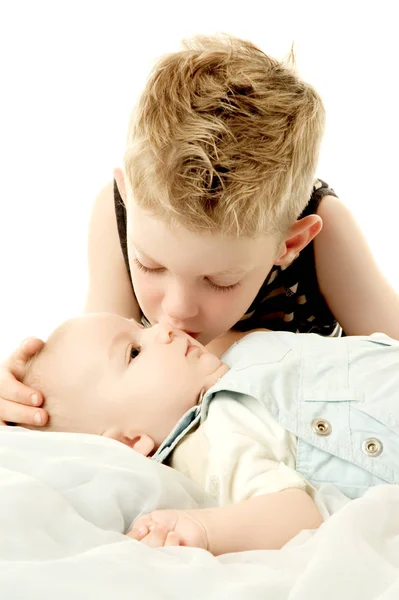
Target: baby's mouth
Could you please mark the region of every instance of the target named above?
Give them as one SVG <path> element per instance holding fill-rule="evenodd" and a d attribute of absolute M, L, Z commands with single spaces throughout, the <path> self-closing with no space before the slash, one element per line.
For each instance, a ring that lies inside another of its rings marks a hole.
<path fill-rule="evenodd" d="M 186 352 L 186 356 L 192 352 L 200 349 L 196 346 L 189 345 Z"/>
<path fill-rule="evenodd" d="M 190 340 L 191 339 L 187 339 L 187 345 L 185 353 L 185 356 L 187 356 L 192 352 L 197 351 L 201 351 L 201 350 L 200 346 L 192 344 Z"/>

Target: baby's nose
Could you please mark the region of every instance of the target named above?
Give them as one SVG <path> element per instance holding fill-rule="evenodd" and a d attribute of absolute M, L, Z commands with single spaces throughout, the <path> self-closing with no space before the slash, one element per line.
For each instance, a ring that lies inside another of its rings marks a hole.
<path fill-rule="evenodd" d="M 173 339 L 174 335 L 173 329 L 170 327 L 166 325 L 158 325 L 157 338 L 158 341 L 162 343 L 166 344 L 170 343 Z"/>

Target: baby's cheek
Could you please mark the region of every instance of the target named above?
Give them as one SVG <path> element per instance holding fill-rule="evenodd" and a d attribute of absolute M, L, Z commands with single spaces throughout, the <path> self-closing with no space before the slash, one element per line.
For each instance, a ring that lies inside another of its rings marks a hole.
<path fill-rule="evenodd" d="M 202 366 L 206 375 L 210 374 L 217 370 L 221 365 L 222 364 L 219 358 L 213 354 L 209 353 L 207 353 L 201 356 L 202 363 Z"/>

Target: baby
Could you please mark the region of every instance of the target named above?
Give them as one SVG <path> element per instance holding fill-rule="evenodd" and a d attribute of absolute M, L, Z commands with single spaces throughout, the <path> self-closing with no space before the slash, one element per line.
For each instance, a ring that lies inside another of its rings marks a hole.
<path fill-rule="evenodd" d="M 381 334 L 368 337 L 324 338 L 311 334 L 295 334 L 288 332 L 259 332 L 250 334 L 231 348 L 221 360 L 184 332 L 159 326 L 145 329 L 134 321 L 110 314 L 93 314 L 68 321 L 54 332 L 41 352 L 34 357 L 27 370 L 24 383 L 43 390 L 50 417 L 46 430 L 89 433 L 111 437 L 156 460 L 165 461 L 194 479 L 218 500 L 219 507 L 187 511 L 171 510 L 156 511 L 138 519 L 129 535 L 150 545 L 186 545 L 206 548 L 215 554 L 261 548 L 279 548 L 301 530 L 319 527 L 322 518 L 313 500 L 314 486 L 323 481 L 335 483 L 348 497 L 357 497 L 370 486 L 379 483 L 396 483 L 398 479 L 395 463 L 398 447 L 395 415 L 399 373 L 399 343 Z"/>

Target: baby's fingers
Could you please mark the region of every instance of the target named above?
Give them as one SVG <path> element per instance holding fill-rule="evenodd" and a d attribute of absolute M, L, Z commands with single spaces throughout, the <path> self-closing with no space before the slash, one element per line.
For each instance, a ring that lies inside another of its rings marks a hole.
<path fill-rule="evenodd" d="M 178 546 L 183 545 L 182 541 L 181 540 L 177 534 L 173 531 L 169 531 L 166 538 L 164 546 Z"/>
<path fill-rule="evenodd" d="M 126 535 L 138 541 L 140 541 L 147 535 L 148 535 L 149 531 L 148 527 L 144 525 L 134 526 Z"/>
<path fill-rule="evenodd" d="M 141 542 L 152 548 L 164 546 L 169 532 L 160 526 L 154 525 L 149 528 L 150 529 L 149 533 L 141 540 Z"/>
<path fill-rule="evenodd" d="M 146 535 L 149 533 L 150 527 L 154 525 L 154 521 L 153 521 L 151 513 L 147 513 L 138 517 L 134 522 L 132 528 L 127 535 L 139 541 Z"/>
<path fill-rule="evenodd" d="M 179 536 L 173 531 L 168 530 L 161 526 L 152 522 L 147 525 L 143 524 L 135 525 L 127 535 L 132 538 L 145 544 L 150 547 L 173 546 L 179 546 L 181 543 Z"/>

